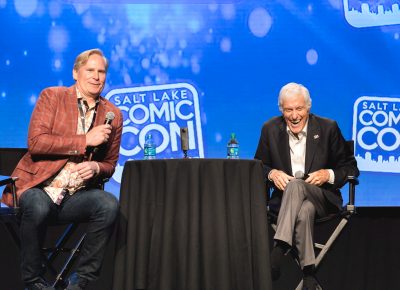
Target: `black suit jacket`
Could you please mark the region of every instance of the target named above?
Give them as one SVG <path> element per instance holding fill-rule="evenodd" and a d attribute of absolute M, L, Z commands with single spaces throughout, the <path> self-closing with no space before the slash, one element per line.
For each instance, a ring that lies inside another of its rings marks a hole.
<path fill-rule="evenodd" d="M 342 199 L 340 189 L 346 182 L 347 176 L 358 176 L 359 172 L 355 158 L 342 135 L 340 129 L 335 121 L 310 114 L 308 122 L 306 145 L 305 168 L 305 175 L 321 169 L 333 169 L 335 176 L 334 184 L 325 183 L 322 187 L 325 196 L 330 203 L 336 208 L 342 207 Z M 272 169 L 282 170 L 289 175 L 293 175 L 291 165 L 290 156 L 289 139 L 284 118 L 281 116 L 272 118 L 263 125 L 260 138 L 255 157 L 263 161 L 266 180 L 273 186 L 267 177 L 269 173 Z M 272 194 L 271 200 L 281 200 L 282 192 L 275 188 Z"/>

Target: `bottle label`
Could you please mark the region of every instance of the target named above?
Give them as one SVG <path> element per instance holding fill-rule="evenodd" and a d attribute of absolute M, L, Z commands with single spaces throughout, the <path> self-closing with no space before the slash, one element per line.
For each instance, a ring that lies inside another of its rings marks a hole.
<path fill-rule="evenodd" d="M 156 159 L 156 148 L 151 146 L 145 146 L 144 151 L 144 158 L 145 160 Z"/>
<path fill-rule="evenodd" d="M 227 158 L 230 159 L 239 159 L 239 147 L 236 144 L 228 146 Z"/>

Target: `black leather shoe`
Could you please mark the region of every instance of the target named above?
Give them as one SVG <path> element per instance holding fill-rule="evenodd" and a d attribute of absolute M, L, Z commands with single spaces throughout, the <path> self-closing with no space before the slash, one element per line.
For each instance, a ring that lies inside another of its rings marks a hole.
<path fill-rule="evenodd" d="M 69 280 L 69 282 L 67 288 L 64 289 L 66 290 L 83 290 L 87 288 L 88 282 L 86 279 L 81 278 L 75 273 L 73 273 L 68 280 Z"/>
<path fill-rule="evenodd" d="M 281 247 L 277 246 L 275 246 L 272 251 L 271 254 L 271 272 L 272 280 L 274 281 L 278 280 L 281 274 L 281 271 L 280 271 L 282 260 L 284 256 L 284 251 Z"/>
<path fill-rule="evenodd" d="M 303 286 L 302 290 L 317 290 L 318 285 L 319 285 L 317 280 L 316 279 L 313 275 L 308 275 L 310 276 L 305 276 L 303 279 Z"/>

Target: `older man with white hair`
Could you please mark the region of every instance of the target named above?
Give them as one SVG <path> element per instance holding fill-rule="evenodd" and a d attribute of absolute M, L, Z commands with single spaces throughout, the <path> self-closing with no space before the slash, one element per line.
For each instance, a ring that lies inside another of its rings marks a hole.
<path fill-rule="evenodd" d="M 263 125 L 255 158 L 263 161 L 267 181 L 273 189 L 271 203 L 277 204 L 279 209 L 276 232 L 274 238 L 275 243 L 271 255 L 272 279 L 279 279 L 282 257 L 293 248 L 297 251 L 301 268 L 304 274 L 303 283 L 303 289 L 316 289 L 318 284 L 314 276 L 315 264 L 315 255 L 313 245 L 313 226 L 316 217 L 323 217 L 332 212 L 340 210 L 342 203 L 342 197 L 339 189 L 345 184 L 347 176 L 351 175 L 355 176 L 359 175 L 355 158 L 348 150 L 346 143 L 336 122 L 310 113 L 311 105 L 311 99 L 308 89 L 301 84 L 289 83 L 281 88 L 278 101 L 282 115 L 271 119 Z"/>

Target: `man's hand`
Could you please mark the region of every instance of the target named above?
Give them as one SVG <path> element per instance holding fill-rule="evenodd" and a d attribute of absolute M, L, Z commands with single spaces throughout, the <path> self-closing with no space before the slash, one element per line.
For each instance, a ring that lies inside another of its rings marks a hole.
<path fill-rule="evenodd" d="M 306 182 L 317 186 L 321 186 L 325 183 L 329 181 L 329 176 L 330 178 L 329 171 L 325 169 L 321 169 L 319 170 L 309 174 L 308 178 L 304 181 Z"/>
<path fill-rule="evenodd" d="M 111 132 L 111 125 L 107 124 L 103 124 L 92 128 L 91 130 L 87 132 L 86 137 L 86 146 L 90 146 L 94 147 L 107 142 L 109 138 L 109 136 Z"/>
<path fill-rule="evenodd" d="M 286 174 L 285 172 L 275 169 L 274 169 L 270 171 L 268 178 L 272 181 L 274 182 L 275 186 L 279 189 L 283 191 L 290 180 L 294 179 L 294 177 Z"/>
<path fill-rule="evenodd" d="M 97 163 L 93 161 L 87 161 L 80 163 L 76 164 L 72 172 L 78 172 L 78 176 L 84 180 L 88 180 L 90 179 L 98 173 L 99 169 L 99 167 Z"/>

